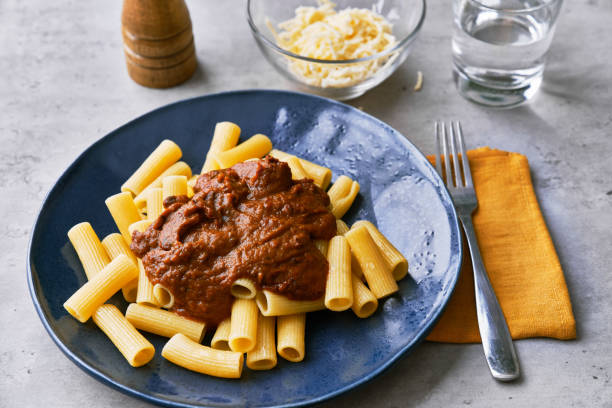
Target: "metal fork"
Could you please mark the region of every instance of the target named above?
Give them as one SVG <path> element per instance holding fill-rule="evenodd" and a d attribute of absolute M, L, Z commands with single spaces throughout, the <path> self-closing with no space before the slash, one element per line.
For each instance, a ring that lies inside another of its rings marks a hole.
<path fill-rule="evenodd" d="M 473 265 L 477 314 L 479 329 L 486 359 L 493 377 L 501 381 L 512 381 L 520 376 L 519 365 L 507 324 L 490 282 L 482 260 L 472 222 L 472 213 L 478 208 L 478 203 L 474 188 L 469 164 L 464 144 L 461 126 L 459 122 L 451 122 L 447 133 L 447 126 L 442 122 L 436 122 L 435 127 L 437 156 L 436 161 L 436 168 L 441 177 L 446 178 L 446 184 L 454 202 L 458 216 L 463 226 L 467 240 Z M 450 165 L 453 161 L 454 177 Z M 441 162 L 444 156 L 444 173 Z M 456 146 L 459 145 L 459 155 Z"/>

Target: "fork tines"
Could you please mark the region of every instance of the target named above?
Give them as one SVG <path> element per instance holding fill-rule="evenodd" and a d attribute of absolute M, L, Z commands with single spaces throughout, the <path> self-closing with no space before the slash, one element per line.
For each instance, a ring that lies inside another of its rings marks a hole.
<path fill-rule="evenodd" d="M 471 173 L 463 139 L 463 136 L 460 122 L 456 121 L 450 123 L 448 127 L 442 120 L 435 123 L 436 147 L 438 157 L 436 157 L 436 168 L 438 172 L 445 179 L 448 188 L 460 188 L 464 187 L 473 188 Z M 442 168 L 442 160 L 444 163 L 444 172 Z M 453 169 L 451 169 L 451 160 L 453 163 Z M 457 144 L 459 148 L 457 152 Z"/>

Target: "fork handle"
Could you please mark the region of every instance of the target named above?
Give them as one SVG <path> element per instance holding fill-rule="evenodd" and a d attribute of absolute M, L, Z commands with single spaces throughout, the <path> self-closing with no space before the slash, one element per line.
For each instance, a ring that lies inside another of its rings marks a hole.
<path fill-rule="evenodd" d="M 493 377 L 501 381 L 511 381 L 519 377 L 520 373 L 518 360 L 516 354 L 506 321 L 490 282 L 480 254 L 477 238 L 472 223 L 471 214 L 460 217 L 463 225 L 469 248 L 473 266 L 477 315 L 479 329 L 486 359 Z"/>

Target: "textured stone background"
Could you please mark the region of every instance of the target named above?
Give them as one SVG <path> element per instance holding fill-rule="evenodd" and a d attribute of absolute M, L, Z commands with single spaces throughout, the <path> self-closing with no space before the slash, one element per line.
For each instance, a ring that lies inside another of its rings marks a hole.
<path fill-rule="evenodd" d="M 564 267 L 578 323 L 579 339 L 569 342 L 535 339 L 516 342 L 524 375 L 520 382 L 502 385 L 491 380 L 479 345 L 424 344 L 384 375 L 353 392 L 329 402 L 325 406 L 522 407 L 612 407 L 611 281 L 610 276 L 612 209 L 611 153 L 612 83 L 612 2 L 605 0 L 572 0 L 564 5 L 541 92 L 530 105 L 509 111 L 488 110 L 466 102 L 455 92 L 450 73 L 451 2 L 430 0 L 427 20 L 413 54 L 391 79 L 352 103 L 394 126 L 425 152 L 432 152 L 432 124 L 435 119 L 462 119 L 471 146 L 484 145 L 522 152 L 529 158 L 540 202 Z M 169 102 L 213 92 L 236 89 L 287 87 L 258 52 L 245 22 L 244 1 L 189 0 L 200 67 L 194 78 L 178 88 L 160 91 L 139 87 L 128 78 L 124 65 L 120 32 L 120 1 L 32 0 L 1 0 L 0 5 L 0 232 L 2 247 L 0 263 L 0 407 L 106 407 L 111 406 L 144 407 L 148 404 L 123 395 L 93 380 L 64 357 L 45 332 L 32 306 L 25 279 L 26 251 L 30 229 L 46 192 L 72 160 L 95 140 L 133 118 Z M 424 71 L 425 83 L 421 93 L 411 92 L 418 69 Z"/>

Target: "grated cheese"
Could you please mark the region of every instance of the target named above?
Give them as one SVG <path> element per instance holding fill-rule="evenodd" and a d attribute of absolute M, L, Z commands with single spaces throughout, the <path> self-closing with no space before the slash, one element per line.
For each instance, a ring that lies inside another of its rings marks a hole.
<path fill-rule="evenodd" d="M 413 89 L 415 92 L 419 92 L 422 88 L 423 84 L 423 75 L 421 71 L 418 71 L 417 74 L 417 79 L 415 85 Z"/>
<path fill-rule="evenodd" d="M 397 42 L 392 33 L 392 25 L 384 17 L 373 11 L 367 9 L 349 8 L 338 11 L 334 10 L 336 5 L 329 0 L 318 0 L 318 7 L 298 7 L 295 11 L 295 17 L 278 24 L 278 33 L 269 25 L 278 45 L 284 49 L 298 55 L 323 60 L 347 60 L 367 57 L 381 52 L 393 47 Z M 394 57 L 387 56 L 370 61 L 330 66 L 325 64 L 289 59 L 289 70 L 306 84 L 321 87 L 345 87 L 354 85 L 368 78 L 391 61 Z"/>

